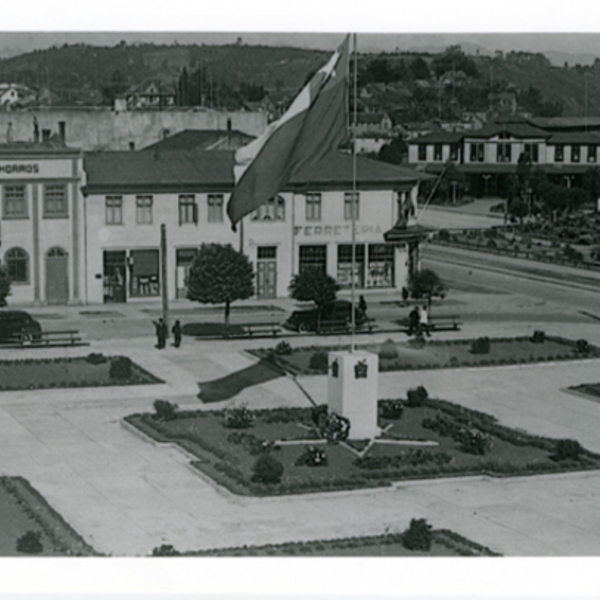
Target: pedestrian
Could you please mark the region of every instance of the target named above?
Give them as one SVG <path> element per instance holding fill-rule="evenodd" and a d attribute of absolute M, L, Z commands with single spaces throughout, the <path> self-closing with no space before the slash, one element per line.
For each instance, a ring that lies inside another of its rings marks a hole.
<path fill-rule="evenodd" d="M 367 310 L 367 304 L 365 299 L 363 295 L 359 295 L 359 301 L 358 306 L 359 310 L 366 316 Z"/>
<path fill-rule="evenodd" d="M 428 313 L 427 308 L 424 304 L 419 310 L 419 325 L 421 332 L 423 332 L 429 337 L 431 336 L 430 331 Z"/>
<path fill-rule="evenodd" d="M 157 339 L 157 348 L 162 350 L 165 346 L 166 340 L 166 326 L 163 320 L 163 318 L 159 318 L 158 321 L 152 321 L 155 327 L 155 331 Z"/>
<path fill-rule="evenodd" d="M 419 316 L 420 318 L 419 310 L 415 306 L 409 314 L 409 327 L 408 336 L 420 333 L 419 332 L 419 325 L 420 321 Z"/>
<path fill-rule="evenodd" d="M 179 320 L 176 320 L 174 325 L 172 329 L 173 337 L 174 335 L 174 347 L 177 348 L 180 346 L 182 337 L 182 332 L 181 325 Z"/>
<path fill-rule="evenodd" d="M 403 286 L 401 291 L 403 304 L 406 305 L 408 301 L 409 295 L 408 289 L 404 286 Z"/>

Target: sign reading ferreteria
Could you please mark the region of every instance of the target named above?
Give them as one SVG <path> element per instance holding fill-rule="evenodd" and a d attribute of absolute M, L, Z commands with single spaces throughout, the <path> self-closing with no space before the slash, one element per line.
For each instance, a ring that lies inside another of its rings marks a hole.
<path fill-rule="evenodd" d="M 310 237 L 315 236 L 326 236 L 330 237 L 347 236 L 351 236 L 351 224 L 346 225 L 326 225 L 296 226 L 294 228 L 294 236 L 301 236 Z M 382 228 L 378 225 L 356 225 L 356 235 L 367 234 L 377 234 L 382 233 Z"/>

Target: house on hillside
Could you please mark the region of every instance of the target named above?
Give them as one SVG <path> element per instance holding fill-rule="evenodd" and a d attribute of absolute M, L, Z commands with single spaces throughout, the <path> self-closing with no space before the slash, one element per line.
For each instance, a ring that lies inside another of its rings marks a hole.
<path fill-rule="evenodd" d="M 125 93 L 125 97 L 128 109 L 150 109 L 152 108 L 161 109 L 176 105 L 176 93 L 175 89 L 172 85 L 163 83 L 159 80 L 150 80 L 132 88 Z"/>
<path fill-rule="evenodd" d="M 20 107 L 27 103 L 31 102 L 35 97 L 35 92 L 26 86 L 20 84 L 8 83 L 0 83 L 0 109 L 7 109 Z"/>

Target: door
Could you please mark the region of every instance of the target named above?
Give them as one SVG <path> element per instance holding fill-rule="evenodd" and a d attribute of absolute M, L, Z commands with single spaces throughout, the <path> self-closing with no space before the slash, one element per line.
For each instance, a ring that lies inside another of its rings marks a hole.
<path fill-rule="evenodd" d="M 67 304 L 69 299 L 68 260 L 68 255 L 66 251 L 59 247 L 54 247 L 47 252 L 46 259 L 46 301 L 50 304 Z"/>
<path fill-rule="evenodd" d="M 109 303 L 113 302 L 118 303 L 126 303 L 127 268 L 126 270 L 126 255 L 125 251 L 104 251 L 103 270 L 104 302 Z"/>
<path fill-rule="evenodd" d="M 276 252 L 277 248 L 274 246 L 267 247 L 259 247 L 257 254 L 257 297 L 267 299 L 276 297 L 277 287 L 277 263 Z"/>

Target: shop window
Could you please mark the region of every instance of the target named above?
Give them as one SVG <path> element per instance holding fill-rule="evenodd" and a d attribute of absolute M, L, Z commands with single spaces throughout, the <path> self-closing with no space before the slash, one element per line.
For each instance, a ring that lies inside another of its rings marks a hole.
<path fill-rule="evenodd" d="M 148 195 L 142 196 L 136 196 L 136 224 L 152 224 L 153 220 L 153 197 Z"/>
<path fill-rule="evenodd" d="M 338 245 L 338 258 L 337 281 L 340 286 L 345 287 L 352 287 L 352 245 Z M 365 255 L 365 248 L 364 244 L 355 245 L 354 270 L 354 276 L 355 286 L 360 288 L 364 287 Z"/>
<path fill-rule="evenodd" d="M 254 221 L 264 221 L 266 222 L 285 221 L 285 201 L 280 195 L 269 200 L 253 212 L 251 218 Z"/>
<path fill-rule="evenodd" d="M 44 218 L 68 218 L 67 192 L 65 184 L 46 184 L 44 187 Z"/>
<path fill-rule="evenodd" d="M 5 254 L 5 263 L 8 274 L 13 283 L 29 283 L 29 258 L 27 252 L 21 248 L 15 247 L 8 250 Z"/>
<path fill-rule="evenodd" d="M 12 184 L 3 186 L 3 215 L 4 219 L 24 219 L 28 217 L 26 191 L 26 186 L 23 184 Z"/>
<path fill-rule="evenodd" d="M 299 251 L 299 272 L 301 273 L 306 270 L 315 268 L 325 273 L 327 272 L 327 245 L 308 245 L 306 246 L 300 246 Z"/>
<path fill-rule="evenodd" d="M 588 162 L 592 163 L 596 163 L 597 159 L 597 145 L 589 145 L 588 148 L 588 159 L 587 157 Z"/>
<path fill-rule="evenodd" d="M 122 196 L 106 196 L 105 203 L 106 225 L 121 225 L 123 221 L 122 218 L 122 209 L 123 201 Z"/>
<path fill-rule="evenodd" d="M 185 224 L 197 224 L 197 206 L 195 197 L 192 193 L 191 195 L 180 195 L 178 200 L 179 222 L 180 225 Z"/>
<path fill-rule="evenodd" d="M 156 296 L 160 295 L 159 276 L 159 250 L 133 250 L 130 254 L 130 260 L 129 260 L 131 272 L 130 285 L 130 294 L 137 297 Z"/>
<path fill-rule="evenodd" d="M 367 275 L 367 279 L 366 284 L 367 288 L 384 288 L 393 287 L 394 283 L 394 247 L 386 244 L 369 244 Z"/>
<path fill-rule="evenodd" d="M 580 145 L 572 145 L 571 148 L 571 161 L 575 163 L 581 162 L 580 161 L 581 149 Z"/>
<path fill-rule="evenodd" d="M 564 160 L 564 145 L 558 143 L 555 147 L 555 162 L 563 162 Z"/>
<path fill-rule="evenodd" d="M 306 205 L 306 221 L 320 221 L 321 219 L 322 197 L 321 193 L 308 193 L 305 195 Z"/>
<path fill-rule="evenodd" d="M 344 220 L 352 220 L 354 211 L 354 219 L 357 220 L 359 219 L 359 194 L 357 191 L 354 195 L 350 192 L 346 192 L 344 195 Z"/>
<path fill-rule="evenodd" d="M 426 161 L 427 149 L 427 145 L 425 144 L 419 144 L 418 147 L 418 160 L 421 161 Z"/>
<path fill-rule="evenodd" d="M 221 194 L 208 194 L 208 222 L 223 222 L 224 217 L 223 212 L 224 200 L 224 196 Z"/>

